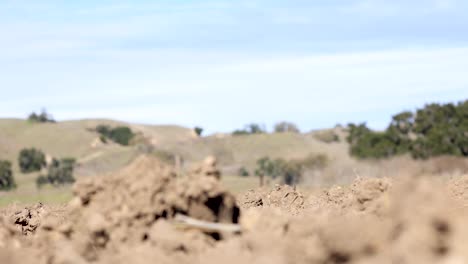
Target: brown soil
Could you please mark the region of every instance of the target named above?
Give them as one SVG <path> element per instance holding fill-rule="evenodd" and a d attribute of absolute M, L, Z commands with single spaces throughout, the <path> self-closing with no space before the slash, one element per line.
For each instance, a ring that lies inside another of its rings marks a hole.
<path fill-rule="evenodd" d="M 468 193 L 468 175 L 445 182 L 430 177 L 380 178 L 358 178 L 349 186 L 333 187 L 313 194 L 288 186 L 275 186 L 271 189 L 250 190 L 236 199 L 219 184 L 220 175 L 215 159 L 209 158 L 186 176 L 177 176 L 171 168 L 151 158 L 141 157 L 119 173 L 80 181 L 74 186 L 75 198 L 65 209 L 50 208 L 40 204 L 19 210 L 8 209 L 0 213 L 0 263 L 257 263 L 468 263 L 468 252 L 464 249 L 468 241 Z M 227 227 L 237 223 L 241 228 L 241 233 L 208 230 L 178 222 L 178 214 Z"/>

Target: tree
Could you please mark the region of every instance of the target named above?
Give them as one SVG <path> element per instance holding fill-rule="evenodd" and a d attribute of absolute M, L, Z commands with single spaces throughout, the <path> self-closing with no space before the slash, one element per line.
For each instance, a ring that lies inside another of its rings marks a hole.
<path fill-rule="evenodd" d="M 250 123 L 252 124 L 248 124 L 243 128 L 245 129 L 240 129 L 236 130 L 231 134 L 235 135 L 243 135 L 254 134 L 258 134 L 265 133 L 266 131 L 266 129 L 262 125 L 254 123 Z"/>
<path fill-rule="evenodd" d="M 46 109 L 42 109 L 40 114 L 35 114 L 37 113 L 33 112 L 28 116 L 28 120 L 34 122 L 44 123 L 51 122 L 49 123 L 54 123 L 56 122 L 53 118 L 49 113 L 47 113 Z"/>
<path fill-rule="evenodd" d="M 103 124 L 96 126 L 96 132 L 97 132 L 102 135 L 106 137 L 110 137 L 111 130 L 113 130 L 109 127 L 111 126 L 105 125 L 101 125 Z"/>
<path fill-rule="evenodd" d="M 264 127 L 264 126 L 255 123 L 251 123 L 251 124 L 246 125 L 246 131 L 247 131 L 251 134 L 256 134 L 265 133 L 266 131 Z"/>
<path fill-rule="evenodd" d="M 129 127 L 124 126 L 120 126 L 115 128 L 111 128 L 110 126 L 101 124 L 97 126 L 95 130 L 101 135 L 101 141 L 106 142 L 108 138 L 109 139 L 121 145 L 127 146 L 135 136 L 135 135 Z"/>
<path fill-rule="evenodd" d="M 37 178 L 36 183 L 39 188 L 46 184 L 50 184 L 55 186 L 59 186 L 61 185 L 74 183 L 75 179 L 73 175 L 75 163 L 76 163 L 75 159 L 71 158 L 65 158 L 60 160 L 54 159 L 51 164 L 48 168 L 48 171 L 46 175 L 42 175 Z"/>
<path fill-rule="evenodd" d="M 250 134 L 248 131 L 239 129 L 234 131 L 233 130 L 232 135 L 238 136 L 242 135 L 246 135 Z"/>
<path fill-rule="evenodd" d="M 18 159 L 20 169 L 22 173 L 28 173 L 41 170 L 42 168 L 46 166 L 46 161 L 45 156 L 43 152 L 37 149 L 33 148 L 28 148 L 30 149 L 22 149 L 20 152 Z"/>
<path fill-rule="evenodd" d="M 256 161 L 257 167 L 255 171 L 255 175 L 260 176 L 270 176 L 274 178 L 278 175 L 276 175 L 274 174 L 274 170 L 275 170 L 273 161 L 268 157 L 263 157 L 259 159 Z"/>
<path fill-rule="evenodd" d="M 284 183 L 288 185 L 295 185 L 299 183 L 301 181 L 302 177 L 302 169 L 299 163 L 293 162 L 286 162 L 281 169 L 282 170 L 283 178 Z"/>
<path fill-rule="evenodd" d="M 388 136 L 385 132 L 381 133 L 371 132 L 362 136 L 357 143 L 351 146 L 351 154 L 360 158 L 387 158 L 393 156 L 397 153 L 396 146 Z"/>
<path fill-rule="evenodd" d="M 349 124 L 348 125 L 348 131 L 347 142 L 351 144 L 352 145 L 356 144 L 363 136 L 371 132 L 371 131 L 368 127 L 367 129 L 366 123 L 362 123 L 358 125 L 356 125 L 352 123 L 351 123 Z"/>
<path fill-rule="evenodd" d="M 0 160 L 0 191 L 5 191 L 10 190 L 16 188 L 16 184 L 14 180 L 13 173 L 11 167 L 11 163 L 10 161 L 6 161 Z"/>
<path fill-rule="evenodd" d="M 201 136 L 203 131 L 203 128 L 197 126 L 197 127 L 194 128 L 195 133 L 199 136 Z"/>
<path fill-rule="evenodd" d="M 135 136 L 129 127 L 121 126 L 111 130 L 110 134 L 110 138 L 114 141 L 122 145 L 127 146 L 134 137 Z"/>
<path fill-rule="evenodd" d="M 407 135 L 412 129 L 414 120 L 414 116 L 412 112 L 406 111 L 393 116 L 392 121 L 390 125 L 390 128 L 392 128 L 396 129 L 399 133 Z"/>
<path fill-rule="evenodd" d="M 350 144 L 350 150 L 351 154 L 360 158 L 385 158 L 406 153 L 410 153 L 413 158 L 422 159 L 443 155 L 468 156 L 468 100 L 455 104 L 431 104 L 425 105 L 422 109 L 418 109 L 415 114 L 411 112 L 406 111 L 393 116 L 390 124 L 386 130 L 382 132 L 374 132 L 367 128 L 364 124 L 359 125 L 349 124 L 349 134 L 347 139 Z"/>
<path fill-rule="evenodd" d="M 300 131 L 297 126 L 294 123 L 283 121 L 278 123 L 274 125 L 274 131 L 277 133 L 284 133 L 288 132 L 295 133 L 300 133 Z"/>
<path fill-rule="evenodd" d="M 286 184 L 292 185 L 296 184 L 301 180 L 303 167 L 300 162 L 294 161 L 287 161 L 280 158 L 273 160 L 268 157 L 264 157 L 257 160 L 257 168 L 254 174 L 261 177 L 268 176 L 274 179 L 281 176 L 282 181 Z"/>

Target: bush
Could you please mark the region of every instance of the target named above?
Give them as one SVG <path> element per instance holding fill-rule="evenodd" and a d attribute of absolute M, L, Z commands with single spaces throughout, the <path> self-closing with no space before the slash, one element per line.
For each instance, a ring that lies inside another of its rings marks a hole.
<path fill-rule="evenodd" d="M 365 134 L 366 135 L 372 131 L 368 128 L 367 127 L 365 123 L 362 123 L 358 125 L 352 124 L 348 124 L 348 135 L 346 139 L 348 143 L 349 143 L 352 145 L 358 144 L 358 143 L 362 138 Z"/>
<path fill-rule="evenodd" d="M 237 136 L 243 135 L 247 135 L 250 134 L 248 131 L 244 130 L 236 130 L 232 132 L 232 135 Z"/>
<path fill-rule="evenodd" d="M 239 167 L 238 174 L 239 176 L 246 177 L 250 176 L 249 172 L 248 171 L 245 167 L 241 167 L 240 169 Z"/>
<path fill-rule="evenodd" d="M 36 183 L 39 188 L 46 184 L 50 184 L 56 186 L 74 183 L 75 179 L 73 175 L 74 168 L 76 161 L 72 158 L 65 158 L 61 160 L 54 159 L 52 163 L 48 168 L 47 175 L 41 175 L 36 179 Z"/>
<path fill-rule="evenodd" d="M 43 109 L 40 114 L 35 114 L 37 113 L 33 112 L 28 116 L 28 120 L 32 122 L 47 123 L 47 122 L 54 123 L 56 122 L 48 112 L 44 109 Z"/>
<path fill-rule="evenodd" d="M 103 124 L 96 126 L 96 132 L 97 132 L 103 136 L 104 137 L 108 138 L 110 137 L 111 127 L 107 125 L 101 125 Z"/>
<path fill-rule="evenodd" d="M 302 170 L 301 166 L 297 163 L 293 162 L 288 162 L 284 163 L 282 168 L 281 168 L 283 176 L 283 182 L 288 185 L 294 185 L 299 183 L 302 179 Z"/>
<path fill-rule="evenodd" d="M 400 146 L 397 142 L 393 141 L 391 137 L 387 133 L 383 132 L 383 133 L 372 132 L 364 135 L 358 142 L 358 144 L 353 145 L 351 148 L 351 154 L 358 157 L 363 158 L 388 158 L 395 155 L 400 154 L 405 152 Z"/>
<path fill-rule="evenodd" d="M 10 190 L 16 188 L 16 184 L 14 180 L 13 173 L 11 167 L 11 162 L 9 161 L 0 161 L 0 191 L 5 191 Z"/>
<path fill-rule="evenodd" d="M 302 177 L 302 172 L 304 168 L 300 162 L 294 161 L 287 161 L 280 158 L 273 160 L 268 157 L 263 157 L 257 161 L 257 168 L 255 171 L 255 175 L 260 176 L 268 176 L 274 179 L 278 177 L 282 177 L 282 181 L 286 184 L 293 185 L 299 183 Z"/>
<path fill-rule="evenodd" d="M 236 130 L 231 134 L 236 135 L 240 135 L 257 134 L 266 133 L 266 130 L 263 125 L 252 123 L 245 126 L 244 129 Z"/>
<path fill-rule="evenodd" d="M 201 136 L 203 131 L 203 128 L 199 127 L 195 127 L 194 129 L 195 133 L 199 136 Z"/>
<path fill-rule="evenodd" d="M 122 127 L 118 127 L 111 130 L 110 137 L 113 141 L 119 144 L 127 146 L 134 137 L 135 136 L 134 134 L 129 127 L 121 126 Z"/>
<path fill-rule="evenodd" d="M 34 148 L 29 148 L 31 149 L 22 149 L 20 152 L 18 159 L 20 169 L 22 173 L 28 173 L 36 171 L 40 171 L 42 168 L 46 166 L 46 161 L 45 156 L 43 152 L 39 150 Z"/>
<path fill-rule="evenodd" d="M 288 132 L 293 133 L 300 133 L 300 131 L 296 125 L 290 122 L 283 121 L 276 124 L 275 123 L 274 130 L 277 133 L 284 133 Z"/>
<path fill-rule="evenodd" d="M 100 133 L 100 137 L 102 142 L 106 142 L 106 139 L 109 139 L 121 145 L 128 146 L 133 138 L 135 137 L 135 135 L 129 127 L 124 126 L 120 126 L 115 128 L 111 128 L 110 126 L 104 125 L 98 125 L 96 128 L 96 132 Z"/>
<path fill-rule="evenodd" d="M 259 159 L 256 161 L 257 167 L 255 171 L 255 175 L 260 176 L 264 175 L 273 177 L 274 179 L 277 175 L 274 173 L 275 167 L 274 169 L 275 164 L 274 163 L 269 157 L 263 157 Z"/>

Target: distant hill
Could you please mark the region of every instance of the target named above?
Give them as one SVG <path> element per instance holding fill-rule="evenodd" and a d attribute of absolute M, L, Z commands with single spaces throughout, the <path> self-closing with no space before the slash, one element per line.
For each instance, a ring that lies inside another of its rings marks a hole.
<path fill-rule="evenodd" d="M 453 175 L 468 173 L 468 159 L 449 157 L 443 157 L 426 161 L 413 161 L 408 155 L 386 160 L 357 160 L 349 156 L 349 146 L 345 139 L 348 134 L 341 128 L 313 131 L 305 134 L 287 133 L 255 134 L 234 136 L 230 134 L 217 134 L 198 138 L 191 129 L 178 126 L 159 126 L 132 124 L 111 120 L 81 120 L 52 123 L 34 123 L 18 119 L 0 119 L 0 158 L 13 161 L 15 178 L 18 188 L 10 192 L 0 192 L 0 207 L 13 202 L 30 203 L 40 201 L 48 203 L 64 203 L 72 197 L 70 187 L 37 189 L 35 181 L 39 173 L 23 174 L 19 172 L 17 157 L 22 148 L 36 147 L 42 150 L 48 155 L 59 158 L 68 157 L 77 158 L 78 164 L 74 174 L 78 178 L 105 174 L 122 168 L 142 153 L 158 155 L 179 156 L 186 168 L 210 155 L 216 156 L 224 176 L 223 180 L 227 187 L 236 192 L 241 192 L 258 185 L 258 179 L 254 177 L 237 177 L 238 169 L 243 166 L 253 173 L 257 159 L 265 156 L 288 159 L 303 158 L 310 154 L 324 154 L 328 156 L 330 163 L 323 171 L 305 171 L 303 186 L 323 186 L 340 183 L 348 183 L 358 176 L 386 177 L 396 175 Z M 138 144 L 122 146 L 112 142 L 105 144 L 99 140 L 99 134 L 93 129 L 100 124 L 112 126 L 128 126 L 137 134 Z M 335 134 L 339 137 L 339 141 L 333 140 Z"/>
<path fill-rule="evenodd" d="M 312 153 L 324 153 L 335 159 L 349 159 L 347 144 L 343 139 L 337 143 L 323 143 L 313 135 L 321 131 L 306 134 L 280 133 L 233 136 L 229 134 L 218 134 L 206 137 L 198 138 L 191 129 L 179 126 L 166 125 L 151 126 L 153 125 L 132 124 L 113 120 L 99 119 L 91 119 L 50 123 L 34 123 L 19 119 L 0 119 L 0 159 L 8 159 L 15 163 L 20 149 L 27 147 L 35 147 L 54 157 L 75 157 L 81 165 L 77 172 L 77 176 L 97 174 L 121 168 L 142 151 L 136 146 L 125 147 L 114 143 L 102 144 L 99 140 L 99 134 L 92 130 L 98 125 L 103 124 L 113 126 L 127 125 L 140 136 L 146 144 L 151 145 L 154 149 L 168 152 L 178 155 L 183 158 L 186 164 L 201 160 L 208 155 L 214 155 L 218 157 L 222 166 L 226 168 L 241 166 L 253 167 L 257 159 L 264 156 L 288 158 L 300 158 Z"/>
<path fill-rule="evenodd" d="M 93 119 L 85 120 L 67 121 L 55 123 L 35 123 L 20 119 L 0 119 L 0 159 L 7 159 L 16 162 L 20 149 L 28 147 L 35 147 L 54 157 L 75 157 L 83 166 L 82 173 L 89 174 L 98 173 L 109 170 L 117 169 L 126 164 L 137 154 L 137 150 L 134 146 L 126 147 L 113 143 L 103 144 L 99 144 L 99 134 L 92 130 L 98 125 L 103 124 L 114 126 L 127 125 L 134 131 L 150 138 L 155 145 L 166 142 L 171 143 L 193 139 L 191 129 L 175 126 L 157 126 L 130 124 L 112 120 L 97 120 Z"/>

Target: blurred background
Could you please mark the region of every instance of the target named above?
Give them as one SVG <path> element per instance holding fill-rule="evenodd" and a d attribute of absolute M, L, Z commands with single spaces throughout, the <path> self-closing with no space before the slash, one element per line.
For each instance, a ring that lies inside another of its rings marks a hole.
<path fill-rule="evenodd" d="M 139 155 L 153 155 L 177 167 L 180 173 L 210 154 L 217 157 L 228 184 L 235 192 L 258 186 L 260 177 L 267 183 L 284 182 L 314 188 L 327 185 L 348 183 L 357 176 L 385 177 L 398 174 L 452 176 L 468 173 L 468 77 L 468 34 L 467 2 L 459 0 L 393 1 L 376 0 L 280 1 L 263 0 L 237 1 L 182 0 L 176 1 L 6 1 L 0 1 L 0 89 L 3 99 L 0 105 L 0 183 L 2 203 L 37 201 L 64 202 L 71 196 L 69 184 L 81 177 L 92 177 L 121 169 Z"/>

